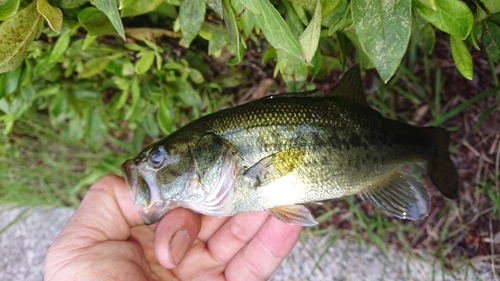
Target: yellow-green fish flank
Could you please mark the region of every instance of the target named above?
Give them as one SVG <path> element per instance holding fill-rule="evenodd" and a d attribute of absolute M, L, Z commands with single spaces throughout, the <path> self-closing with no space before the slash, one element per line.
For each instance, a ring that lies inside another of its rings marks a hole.
<path fill-rule="evenodd" d="M 312 92 L 283 94 L 268 97 L 208 115 L 196 120 L 161 140 L 145 148 L 136 158 L 126 161 L 122 166 L 135 203 L 147 223 L 154 223 L 172 208 L 183 207 L 203 214 L 223 217 L 242 212 L 266 210 L 279 220 L 292 224 L 311 225 L 316 222 L 303 204 L 355 194 L 397 217 L 415 220 L 428 214 L 430 197 L 426 187 L 411 175 L 403 172 L 401 168 L 411 163 L 424 163 L 433 182 L 447 198 L 457 197 L 459 183 L 458 174 L 448 155 L 449 136 L 446 130 L 433 127 L 422 128 L 385 118 L 367 105 L 359 74 L 359 68 L 355 67 L 348 71 L 336 87 L 330 93 Z"/>

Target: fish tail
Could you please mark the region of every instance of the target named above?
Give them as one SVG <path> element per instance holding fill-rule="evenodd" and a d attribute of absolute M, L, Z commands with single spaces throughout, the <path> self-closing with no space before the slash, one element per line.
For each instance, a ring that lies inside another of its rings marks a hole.
<path fill-rule="evenodd" d="M 442 128 L 430 127 L 428 129 L 431 133 L 434 150 L 433 154 L 427 164 L 427 170 L 431 179 L 441 193 L 448 198 L 453 199 L 458 197 L 459 179 L 458 171 L 451 160 L 449 155 L 448 148 L 450 140 L 448 131 Z"/>

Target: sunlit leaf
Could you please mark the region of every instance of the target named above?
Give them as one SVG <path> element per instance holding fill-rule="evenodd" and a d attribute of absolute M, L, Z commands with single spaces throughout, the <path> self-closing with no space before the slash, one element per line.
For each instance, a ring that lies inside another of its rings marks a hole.
<path fill-rule="evenodd" d="M 236 4 L 238 5 L 238 4 L 251 11 L 252 13 L 257 14 L 261 14 L 261 13 L 259 5 L 256 1 L 252 0 L 249 1 L 245 0 L 235 0 Z"/>
<path fill-rule="evenodd" d="M 435 2 L 437 7 L 435 11 L 417 1 L 413 2 L 413 5 L 422 17 L 424 18 L 437 28 L 451 35 L 458 37 L 458 39 L 464 40 L 470 32 L 474 22 L 474 18 L 471 11 L 465 3 L 459 0 L 440 0 Z"/>
<path fill-rule="evenodd" d="M 465 43 L 461 40 L 454 36 L 450 36 L 450 44 L 452 52 L 452 56 L 456 66 L 462 75 L 466 78 L 472 81 L 473 71 L 472 57 Z"/>
<path fill-rule="evenodd" d="M 271 45 L 276 49 L 280 49 L 302 60 L 303 58 L 298 42 L 289 29 L 286 23 L 273 5 L 267 0 L 255 0 L 259 5 L 262 14 L 254 14 L 256 24 L 258 25 Z"/>
<path fill-rule="evenodd" d="M 218 28 L 212 32 L 212 34 L 209 40 L 208 50 L 208 54 L 211 55 L 218 52 L 223 48 L 226 43 L 225 38 L 225 33 L 223 29 L 222 28 Z"/>
<path fill-rule="evenodd" d="M 106 15 L 113 26 L 120 36 L 124 39 L 125 39 L 124 27 L 123 26 L 118 10 L 117 4 L 115 0 L 93 0 L 94 3 L 96 7 Z"/>
<path fill-rule="evenodd" d="M 148 13 L 154 10 L 161 4 L 165 1 L 163 0 L 149 0 L 145 1 L 132 1 L 122 8 L 121 13 L 121 17 L 128 17 L 140 15 Z"/>
<path fill-rule="evenodd" d="M 135 65 L 135 72 L 140 75 L 141 75 L 149 71 L 154 61 L 155 55 L 154 51 L 143 51 L 142 53 L 141 51 L 141 56 Z"/>
<path fill-rule="evenodd" d="M 81 24 L 87 29 L 89 35 L 95 36 L 99 35 L 112 34 L 117 34 L 117 32 L 109 20 L 109 19 L 104 13 L 93 7 L 90 7 L 83 10 L 78 13 L 78 19 Z"/>
<path fill-rule="evenodd" d="M 289 0 L 290 2 L 294 4 L 305 8 L 311 11 L 313 11 L 315 8 L 316 3 L 320 1 L 316 0 Z"/>
<path fill-rule="evenodd" d="M 88 78 L 95 75 L 101 73 L 108 66 L 109 62 L 122 56 L 122 54 L 116 54 L 111 56 L 101 57 L 95 58 L 91 60 L 84 65 L 84 69 L 79 73 L 78 78 Z"/>
<path fill-rule="evenodd" d="M 0 1 L 0 21 L 6 20 L 7 19 L 16 13 L 19 7 L 20 1 L 21 0 L 3 0 L 5 1 Z"/>
<path fill-rule="evenodd" d="M 279 71 L 281 73 L 282 77 L 290 91 L 294 92 L 301 91 L 304 85 L 307 78 L 307 66 L 305 62 L 292 55 L 288 53 L 283 50 L 277 50 L 277 55 L 278 61 L 276 67 Z"/>
<path fill-rule="evenodd" d="M 436 0 L 415 0 L 415 1 L 420 3 L 420 4 L 425 6 L 433 10 L 437 10 Z"/>
<path fill-rule="evenodd" d="M 40 14 L 42 14 L 48 23 L 51 29 L 58 33 L 59 33 L 62 26 L 63 18 L 62 12 L 59 8 L 51 6 L 48 2 L 47 0 L 36 0 L 37 4 L 37 9 Z"/>
<path fill-rule="evenodd" d="M 21 78 L 22 67 L 18 67 L 13 71 L 5 73 L 1 73 L 0 76 L 0 99 L 1 99 L 6 96 L 10 95 L 15 92 L 18 87 L 20 78 Z"/>
<path fill-rule="evenodd" d="M 171 31 L 166 29 L 152 28 L 126 28 L 125 33 L 127 36 L 137 40 L 146 40 L 153 41 L 158 38 L 165 36 L 172 38 L 181 38 L 182 34 L 180 33 Z"/>
<path fill-rule="evenodd" d="M 36 4 L 34 1 L 24 9 L 16 13 L 16 14 L 0 24 L 0 73 L 14 70 L 16 68 L 21 64 L 26 55 L 29 46 L 39 34 L 43 25 L 43 17 L 36 11 Z"/>
<path fill-rule="evenodd" d="M 51 52 L 49 62 L 54 63 L 52 62 L 56 62 L 62 57 L 69 46 L 70 42 L 70 38 L 71 34 L 70 30 L 67 30 L 61 34 L 62 35 L 58 37 L 58 39 Z"/>
<path fill-rule="evenodd" d="M 168 134 L 172 132 L 172 123 L 170 111 L 167 105 L 168 103 L 166 98 L 164 97 L 163 96 L 159 103 L 158 107 L 157 118 L 158 124 L 163 132 L 163 133 Z"/>
<path fill-rule="evenodd" d="M 374 64 L 381 78 L 386 82 L 391 78 L 397 69 L 406 51 L 411 33 L 411 0 L 396 0 L 388 1 L 376 0 L 372 1 L 366 0 L 353 0 L 351 5 L 353 20 L 359 41 L 364 51 Z"/>
<path fill-rule="evenodd" d="M 233 46 L 236 63 L 240 63 L 242 56 L 239 55 L 241 54 L 240 47 L 240 41 L 238 29 L 235 16 L 233 10 L 231 6 L 230 0 L 223 0 L 223 11 L 225 22 L 226 29 L 230 39 L 231 44 L 232 48 Z"/>
<path fill-rule="evenodd" d="M 480 1 L 484 4 L 491 14 L 494 14 L 500 12 L 500 1 L 496 0 L 482 0 Z"/>
<path fill-rule="evenodd" d="M 177 97 L 178 95 L 182 101 L 191 106 L 198 107 L 202 106 L 201 105 L 201 101 L 200 97 L 198 93 L 192 86 L 189 82 L 183 80 L 178 79 L 174 83 L 176 90 Z"/>
<path fill-rule="evenodd" d="M 205 10 L 206 12 L 205 4 L 203 0 L 184 0 L 179 9 L 179 20 L 180 28 L 182 32 L 183 36 L 183 41 L 184 45 L 189 46 L 191 42 L 195 39 L 202 25 L 205 18 Z"/>
<path fill-rule="evenodd" d="M 224 19 L 223 14 L 223 7 L 222 0 L 204 0 L 207 5 L 213 10 L 214 10 L 221 19 Z"/>
<path fill-rule="evenodd" d="M 320 36 L 321 26 L 321 3 L 318 1 L 312 18 L 309 24 L 302 34 L 300 35 L 299 42 L 305 61 L 309 64 L 311 61 L 315 53 L 318 46 Z"/>

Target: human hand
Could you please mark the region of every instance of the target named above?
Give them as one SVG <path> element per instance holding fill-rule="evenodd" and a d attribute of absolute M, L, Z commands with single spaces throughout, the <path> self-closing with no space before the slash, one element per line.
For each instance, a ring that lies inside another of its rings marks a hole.
<path fill-rule="evenodd" d="M 144 224 L 132 201 L 131 197 L 122 178 L 115 176 L 106 176 L 95 183 L 88 192 L 80 206 L 53 243 L 48 252 L 45 263 L 45 281 L 66 280 L 240 280 L 267 280 L 294 246 L 300 234 L 301 227 L 284 224 L 271 217 L 265 212 L 243 213 L 227 218 L 217 218 L 195 214 L 188 210 L 180 208 L 170 211 L 158 223 L 148 226 Z"/>

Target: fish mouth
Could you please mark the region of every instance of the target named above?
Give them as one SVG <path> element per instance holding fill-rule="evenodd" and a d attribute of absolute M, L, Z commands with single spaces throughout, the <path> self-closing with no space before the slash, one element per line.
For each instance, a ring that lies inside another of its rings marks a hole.
<path fill-rule="evenodd" d="M 145 224 L 153 224 L 162 218 L 175 204 L 169 200 L 162 200 L 160 194 L 161 183 L 156 179 L 156 174 L 150 171 L 144 172 L 134 163 L 132 159 L 129 159 L 122 164 L 121 168 L 125 177 L 126 184 L 128 188 L 135 206 L 138 210 Z"/>

